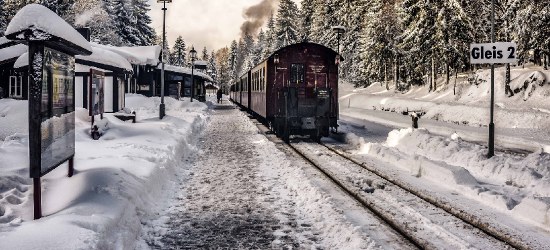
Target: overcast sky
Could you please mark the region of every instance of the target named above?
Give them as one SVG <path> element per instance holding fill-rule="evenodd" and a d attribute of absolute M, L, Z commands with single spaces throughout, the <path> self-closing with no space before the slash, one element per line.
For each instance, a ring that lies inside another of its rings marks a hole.
<path fill-rule="evenodd" d="M 171 48 L 177 36 L 181 35 L 184 39 L 189 50 L 192 44 L 200 53 L 205 45 L 210 53 L 214 49 L 218 49 L 230 45 L 231 41 L 240 37 L 240 26 L 245 20 L 243 16 L 243 11 L 248 7 L 258 4 L 262 0 L 173 0 L 172 3 L 167 4 L 166 20 L 167 40 Z M 160 33 L 162 30 L 162 3 L 157 3 L 157 0 L 149 0 L 151 7 L 151 11 L 150 15 L 153 21 L 152 27 Z M 297 3 L 301 0 L 295 0 Z"/>

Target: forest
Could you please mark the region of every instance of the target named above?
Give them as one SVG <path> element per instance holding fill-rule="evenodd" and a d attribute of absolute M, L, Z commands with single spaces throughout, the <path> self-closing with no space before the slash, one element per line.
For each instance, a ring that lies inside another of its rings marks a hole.
<path fill-rule="evenodd" d="M 436 78 L 445 77 L 447 85 L 450 77 L 458 72 L 472 71 L 473 66 L 469 64 L 469 47 L 471 43 L 491 42 L 491 0 L 470 1 L 466 0 L 301 0 L 301 9 L 293 0 L 280 0 L 278 10 L 268 19 L 266 27 L 257 34 L 245 34 L 229 46 L 229 68 L 233 78 L 238 75 L 284 45 L 305 41 L 319 43 L 337 50 L 338 44 L 337 34 L 331 28 L 335 26 L 342 26 L 347 29 L 340 39 L 340 52 L 344 59 L 340 66 L 340 76 L 357 86 L 367 86 L 375 82 L 384 82 L 393 81 L 397 89 L 406 89 L 412 85 L 430 84 L 430 89 L 436 90 Z M 495 42 L 514 41 L 517 45 L 521 63 L 532 61 L 547 68 L 550 46 L 550 6 L 547 1 L 531 0 L 495 0 Z"/>
<path fill-rule="evenodd" d="M 412 85 L 429 84 L 430 89 L 436 90 L 436 78 L 445 77 L 447 85 L 452 74 L 470 71 L 475 68 L 469 64 L 469 44 L 491 42 L 491 12 L 492 0 L 471 1 L 467 0 L 301 0 L 300 7 L 292 0 L 263 0 L 260 4 L 266 2 L 278 6 L 265 17 L 265 23 L 257 29 L 245 29 L 239 38 L 232 41 L 227 47 L 210 52 L 205 48 L 195 48 L 200 56 L 196 59 L 207 61 L 211 73 L 217 81 L 230 84 L 244 72 L 283 46 L 304 41 L 319 43 L 339 51 L 344 59 L 339 67 L 341 77 L 357 86 L 367 86 L 375 82 L 394 82 L 397 89 L 406 89 Z M 0 0 L 0 36 L 12 16 L 23 6 L 30 3 L 39 3 L 51 9 L 76 27 L 91 27 L 93 42 L 118 46 L 128 46 L 161 44 L 160 34 L 151 28 L 150 7 L 147 0 Z M 547 68 L 550 52 L 550 5 L 544 0 L 494 0 L 496 42 L 512 41 L 517 44 L 520 63 L 532 62 Z M 184 38 L 179 36 L 172 47 L 165 45 L 165 59 L 168 63 L 180 66 L 189 65 L 188 51 L 192 48 L 186 47 Z M 344 26 L 346 30 L 339 41 L 333 26 Z"/>

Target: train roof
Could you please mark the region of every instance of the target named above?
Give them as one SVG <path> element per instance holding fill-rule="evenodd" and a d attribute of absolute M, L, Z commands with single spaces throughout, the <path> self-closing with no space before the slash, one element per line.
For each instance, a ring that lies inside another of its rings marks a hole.
<path fill-rule="evenodd" d="M 309 42 L 299 42 L 301 43 L 297 43 L 286 46 L 279 49 L 271 54 L 267 59 L 268 59 L 281 52 L 285 50 L 291 49 L 296 47 L 305 46 L 313 46 L 322 48 L 328 52 L 334 54 L 332 55 L 337 55 L 338 53 L 332 49 L 323 45 L 315 43 Z M 344 60 L 344 58 L 340 55 L 341 60 Z"/>

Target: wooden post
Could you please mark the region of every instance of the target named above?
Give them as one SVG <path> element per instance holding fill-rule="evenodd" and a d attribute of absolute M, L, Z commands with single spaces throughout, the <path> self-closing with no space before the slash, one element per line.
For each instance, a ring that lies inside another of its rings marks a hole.
<path fill-rule="evenodd" d="M 74 174 L 74 157 L 73 157 L 69 159 L 68 164 L 68 177 L 72 177 Z"/>
<path fill-rule="evenodd" d="M 42 217 L 41 204 L 41 182 L 40 177 L 36 178 L 33 178 L 33 191 L 34 211 L 34 219 L 36 220 L 41 218 Z"/>

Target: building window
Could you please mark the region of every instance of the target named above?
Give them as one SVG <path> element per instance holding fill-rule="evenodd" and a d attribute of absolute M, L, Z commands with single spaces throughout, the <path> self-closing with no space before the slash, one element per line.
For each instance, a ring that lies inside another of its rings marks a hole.
<path fill-rule="evenodd" d="M 23 86 L 22 77 L 20 76 L 10 76 L 9 83 L 9 97 L 14 98 L 22 98 L 22 94 Z"/>
<path fill-rule="evenodd" d="M 291 74 L 290 78 L 291 84 L 300 85 L 302 85 L 304 82 L 304 76 L 305 74 L 304 69 L 304 65 L 302 64 L 291 64 Z"/>

